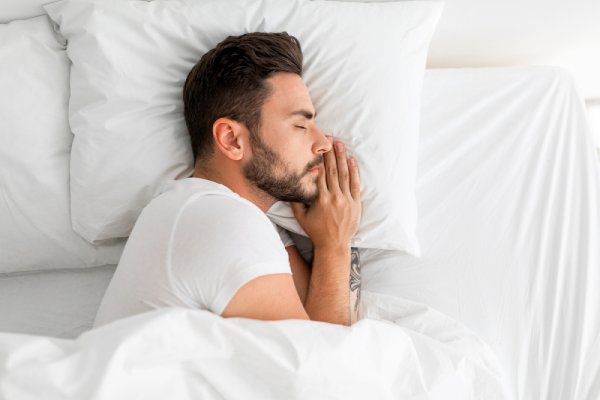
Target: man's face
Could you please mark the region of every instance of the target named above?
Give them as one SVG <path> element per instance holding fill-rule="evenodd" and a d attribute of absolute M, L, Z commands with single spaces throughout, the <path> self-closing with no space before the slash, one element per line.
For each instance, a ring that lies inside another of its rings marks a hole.
<path fill-rule="evenodd" d="M 315 124 L 315 112 L 308 90 L 301 77 L 290 73 L 278 73 L 267 80 L 271 86 L 271 93 L 261 109 L 262 117 L 260 132 L 251 132 L 252 156 L 244 166 L 244 173 L 247 179 L 273 198 L 284 201 L 300 202 L 310 205 L 318 193 L 316 181 L 322 164 L 322 154 L 331 149 L 331 144 Z"/>

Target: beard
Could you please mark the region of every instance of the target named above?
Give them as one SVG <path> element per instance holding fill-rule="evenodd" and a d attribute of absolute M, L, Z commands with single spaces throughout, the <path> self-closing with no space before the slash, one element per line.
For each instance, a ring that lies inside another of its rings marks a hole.
<path fill-rule="evenodd" d="M 318 195 L 318 191 L 315 184 L 315 190 L 311 192 L 304 189 L 301 181 L 303 177 L 307 175 L 311 169 L 321 164 L 323 160 L 323 156 L 318 156 L 315 160 L 308 164 L 300 174 L 289 171 L 288 164 L 264 142 L 256 132 L 250 131 L 250 137 L 253 155 L 243 168 L 244 176 L 261 190 L 270 196 L 280 201 L 295 202 L 299 202 L 310 205 Z M 282 176 L 276 176 L 274 171 L 284 171 Z"/>

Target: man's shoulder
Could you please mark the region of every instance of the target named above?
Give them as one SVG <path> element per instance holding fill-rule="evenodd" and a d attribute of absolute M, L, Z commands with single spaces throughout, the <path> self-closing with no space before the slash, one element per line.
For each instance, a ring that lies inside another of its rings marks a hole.
<path fill-rule="evenodd" d="M 134 229 L 134 233 L 153 236 L 166 229 L 185 226 L 187 221 L 197 227 L 220 225 L 235 226 L 241 222 L 250 220 L 257 224 L 262 218 L 267 218 L 261 210 L 252 203 L 241 197 L 224 186 L 217 184 L 207 184 L 193 180 L 186 179 L 179 181 L 171 181 L 169 185 L 163 185 L 163 190 L 146 205 L 138 217 Z"/>
<path fill-rule="evenodd" d="M 213 181 L 197 178 L 189 177 L 183 179 L 173 180 L 169 180 L 165 182 L 159 187 L 158 192 L 154 199 L 168 198 L 175 199 L 185 199 L 196 196 L 211 195 L 219 195 L 232 197 L 234 198 L 239 196 L 226 186 Z"/>
<path fill-rule="evenodd" d="M 226 194 L 218 193 L 213 193 L 209 194 L 198 194 L 189 197 L 181 207 L 181 212 L 185 213 L 186 217 L 203 216 L 220 220 L 232 220 L 242 222 L 240 219 L 250 218 L 269 221 L 265 214 L 254 204 L 242 198 L 237 198 Z"/>
<path fill-rule="evenodd" d="M 169 214 L 180 224 L 185 221 L 200 226 L 208 224 L 212 226 L 217 225 L 224 227 L 235 227 L 242 230 L 244 226 L 257 227 L 261 225 L 270 225 L 269 219 L 258 206 L 234 192 L 224 185 L 211 181 L 195 178 L 189 178 L 178 181 L 174 181 L 158 196 L 154 198 L 149 208 L 154 208 L 154 215 Z"/>
<path fill-rule="evenodd" d="M 170 246 L 176 246 L 186 259 L 193 258 L 206 259 L 216 255 L 220 263 L 233 259 L 238 260 L 240 256 L 245 258 L 247 263 L 252 263 L 271 259 L 274 253 L 278 254 L 282 243 L 274 226 L 265 214 L 253 203 L 241 197 L 223 193 L 204 193 L 191 195 L 186 202 L 179 207 L 173 225 L 170 241 Z"/>
<path fill-rule="evenodd" d="M 211 181 L 197 178 L 187 178 L 185 179 L 169 181 L 161 187 L 161 191 L 151 202 L 148 206 L 162 209 L 181 210 L 193 209 L 202 213 L 213 214 L 220 210 L 234 212 L 232 211 L 252 213 L 263 213 L 256 205 L 241 197 L 224 185 Z"/>

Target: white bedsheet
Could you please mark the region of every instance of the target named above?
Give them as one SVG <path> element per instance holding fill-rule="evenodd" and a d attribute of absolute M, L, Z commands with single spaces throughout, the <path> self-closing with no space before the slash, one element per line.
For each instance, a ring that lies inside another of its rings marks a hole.
<path fill-rule="evenodd" d="M 558 69 L 536 68 L 458 70 L 429 70 L 425 78 L 418 175 L 419 237 L 423 256 L 419 259 L 396 253 L 371 250 L 363 252 L 363 287 L 371 291 L 385 293 L 425 303 L 464 323 L 480 335 L 498 354 L 508 378 L 511 398 L 522 400 L 600 400 L 600 173 L 591 135 L 586 124 L 584 110 L 569 78 Z"/>
<path fill-rule="evenodd" d="M 261 321 L 238 318 L 225 319 L 206 311 L 177 308 L 163 309 L 120 320 L 84 333 L 75 340 L 0 333 L 0 397 L 19 400 L 94 399 L 270 399 L 379 399 L 462 399 L 505 399 L 495 355 L 484 343 L 455 321 L 425 306 L 388 296 L 364 292 L 361 314 L 367 317 L 348 327 L 311 321 Z"/>

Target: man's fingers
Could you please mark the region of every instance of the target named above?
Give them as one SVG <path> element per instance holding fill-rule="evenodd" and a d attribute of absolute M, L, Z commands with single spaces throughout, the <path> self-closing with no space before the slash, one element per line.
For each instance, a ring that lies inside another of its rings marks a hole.
<path fill-rule="evenodd" d="M 340 188 L 343 193 L 348 194 L 349 192 L 349 174 L 348 161 L 346 157 L 345 145 L 341 142 L 336 142 L 334 145 L 336 155 L 338 179 Z"/>
<path fill-rule="evenodd" d="M 358 165 L 354 157 L 349 157 L 348 161 L 350 180 L 350 192 L 353 199 L 360 201 L 361 196 L 360 187 L 360 178 L 358 169 Z"/>
<path fill-rule="evenodd" d="M 335 150 L 332 148 L 331 150 L 323 154 L 326 180 L 328 190 L 331 192 L 339 191 L 339 184 L 337 168 L 337 163 L 334 152 Z"/>

